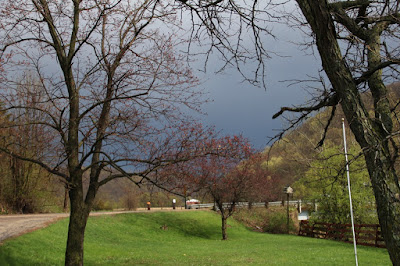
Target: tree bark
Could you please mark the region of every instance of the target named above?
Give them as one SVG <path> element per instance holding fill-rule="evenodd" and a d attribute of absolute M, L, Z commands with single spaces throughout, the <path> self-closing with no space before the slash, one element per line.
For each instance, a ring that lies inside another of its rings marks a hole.
<path fill-rule="evenodd" d="M 226 231 L 227 225 L 227 217 L 226 219 L 225 215 L 222 214 L 221 216 L 222 224 L 222 228 L 221 226 L 222 232 L 222 240 L 226 240 L 228 239 Z"/>
<path fill-rule="evenodd" d="M 383 234 L 393 265 L 400 265 L 400 190 L 397 175 L 392 162 L 388 141 L 391 131 L 389 119 L 390 115 L 390 110 L 387 106 L 385 91 L 378 77 L 372 75 L 369 79 L 369 85 L 375 99 L 375 117 L 371 118 L 363 103 L 355 81 L 343 58 L 337 40 L 337 34 L 326 0 L 297 0 L 303 14 L 306 18 L 316 38 L 316 44 L 322 61 L 323 67 L 335 91 L 339 97 L 342 108 L 351 129 L 363 151 L 374 192 L 376 200 L 378 215 Z M 376 88 L 380 88 L 379 91 L 372 91 Z"/>
<path fill-rule="evenodd" d="M 384 239 L 393 265 L 400 265 L 400 207 L 399 198 L 400 192 L 398 178 L 395 171 L 392 167 L 385 154 L 386 152 L 384 147 L 377 149 L 371 149 L 364 153 L 375 196 L 379 221 Z"/>
<path fill-rule="evenodd" d="M 71 207 L 67 243 L 65 259 L 65 265 L 83 265 L 84 243 L 84 239 L 85 229 L 89 215 L 90 210 L 83 200 L 82 190 L 78 188 L 74 188 L 69 190 L 70 204 L 70 209 Z"/>
<path fill-rule="evenodd" d="M 67 212 L 68 208 L 68 189 L 66 185 L 65 187 L 64 196 L 63 207 L 63 211 L 66 212 Z"/>

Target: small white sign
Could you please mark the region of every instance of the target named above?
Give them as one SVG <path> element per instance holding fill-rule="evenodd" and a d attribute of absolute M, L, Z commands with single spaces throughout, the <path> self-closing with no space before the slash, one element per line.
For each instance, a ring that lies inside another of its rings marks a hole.
<path fill-rule="evenodd" d="M 301 220 L 307 220 L 309 219 L 309 215 L 308 211 L 304 211 L 298 214 L 298 218 L 299 222 Z"/>

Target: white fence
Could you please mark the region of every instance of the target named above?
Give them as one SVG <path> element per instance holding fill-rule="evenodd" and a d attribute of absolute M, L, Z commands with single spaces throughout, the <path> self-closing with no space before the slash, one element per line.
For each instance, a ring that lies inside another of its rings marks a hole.
<path fill-rule="evenodd" d="M 213 203 L 205 203 L 203 204 L 194 204 L 188 205 L 188 209 L 193 209 L 212 208 L 217 208 L 217 206 Z M 284 203 L 285 206 L 287 206 L 287 201 L 277 201 L 273 202 L 268 202 L 268 206 L 280 206 Z M 295 200 L 297 201 L 291 200 L 293 201 L 289 201 L 289 205 L 295 206 L 299 208 L 301 208 L 302 201 L 300 200 Z M 250 205 L 253 207 L 265 207 L 267 203 L 263 202 L 257 202 Z M 250 203 L 246 202 L 239 202 L 235 204 L 238 208 L 242 207 L 248 207 Z M 224 203 L 224 208 L 225 208 L 229 207 L 231 203 Z"/>

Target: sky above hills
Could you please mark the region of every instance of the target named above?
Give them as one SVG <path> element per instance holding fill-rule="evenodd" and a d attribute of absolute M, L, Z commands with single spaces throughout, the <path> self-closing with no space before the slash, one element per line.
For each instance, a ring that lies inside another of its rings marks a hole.
<path fill-rule="evenodd" d="M 309 76 L 316 76 L 321 66 L 318 55 L 305 54 L 297 45 L 293 44 L 293 40 L 300 40 L 299 33 L 284 25 L 280 25 L 274 32 L 277 36 L 278 40 L 266 40 L 265 46 L 270 50 L 277 53 L 281 56 L 271 54 L 272 58 L 266 61 L 266 89 L 255 87 L 248 83 L 244 82 L 237 71 L 233 69 L 222 74 L 215 74 L 209 71 L 205 76 L 206 82 L 202 84 L 210 94 L 211 102 L 204 106 L 204 110 L 208 115 L 203 118 L 206 124 L 215 125 L 217 130 L 221 130 L 225 134 L 242 134 L 249 139 L 256 149 L 264 149 L 271 137 L 275 136 L 286 124 L 281 118 L 273 120 L 272 116 L 283 106 L 291 106 L 305 102 L 309 97 L 305 84 L 288 85 L 293 83 L 288 80 L 302 80 L 309 79 Z"/>

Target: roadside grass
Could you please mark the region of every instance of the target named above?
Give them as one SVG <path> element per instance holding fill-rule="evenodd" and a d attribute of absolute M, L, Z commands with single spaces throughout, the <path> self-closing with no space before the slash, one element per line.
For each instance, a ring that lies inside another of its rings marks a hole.
<path fill-rule="evenodd" d="M 87 227 L 85 238 L 85 253 L 84 260 L 86 265 L 135 265 L 139 264 L 150 265 L 245 265 L 249 264 L 258 265 L 354 265 L 353 245 L 339 242 L 287 235 L 276 235 L 253 232 L 230 218 L 228 232 L 229 241 L 221 241 L 220 222 L 220 216 L 210 211 L 194 211 L 192 212 L 162 212 L 123 214 L 107 216 L 90 217 Z M 64 219 L 48 227 L 5 242 L 0 248 L 0 265 L 63 265 L 68 223 L 68 219 Z M 358 257 L 360 265 L 391 265 L 387 251 L 383 249 L 358 246 Z M 163 225 L 167 226 L 166 230 L 162 229 Z"/>

